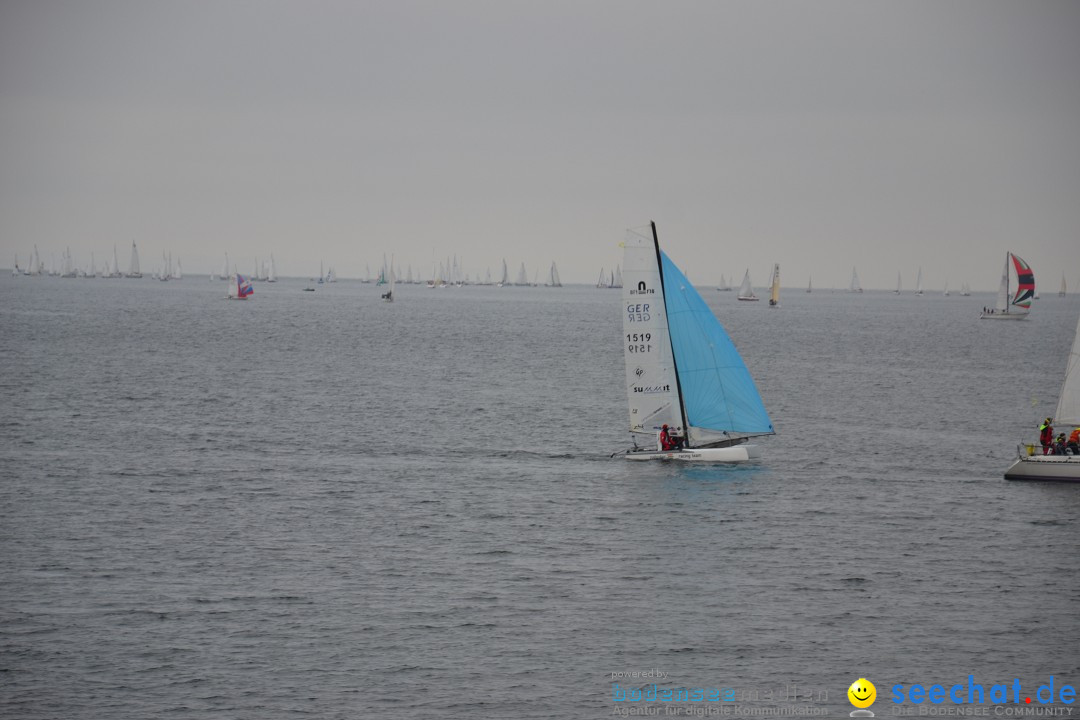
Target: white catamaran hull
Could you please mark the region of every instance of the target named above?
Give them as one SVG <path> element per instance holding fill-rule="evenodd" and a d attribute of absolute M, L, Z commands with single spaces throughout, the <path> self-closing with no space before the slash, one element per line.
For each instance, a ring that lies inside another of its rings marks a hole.
<path fill-rule="evenodd" d="M 1043 455 L 1026 456 L 1021 454 L 1015 462 L 1005 472 L 1004 479 L 1013 480 L 1032 480 L 1080 482 L 1080 456 L 1062 455 L 1041 456 Z M 1040 451 L 1041 447 L 1035 450 Z"/>
<path fill-rule="evenodd" d="M 760 452 L 757 446 L 751 445 L 741 445 L 732 447 L 716 448 L 699 448 L 669 451 L 632 450 L 627 452 L 626 458 L 630 460 L 670 460 L 686 462 L 719 463 L 738 463 L 760 458 Z"/>

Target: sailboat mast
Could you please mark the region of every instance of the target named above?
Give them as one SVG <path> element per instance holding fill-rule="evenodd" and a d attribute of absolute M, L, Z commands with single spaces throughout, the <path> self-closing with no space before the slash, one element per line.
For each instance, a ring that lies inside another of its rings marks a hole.
<path fill-rule="evenodd" d="M 1007 312 L 1011 302 L 1011 296 L 1009 286 L 1011 252 L 1007 251 L 1006 256 L 1005 270 L 1006 290 L 1006 301 L 1005 308 Z"/>
<path fill-rule="evenodd" d="M 668 343 L 671 350 L 672 365 L 674 373 L 680 413 L 683 427 L 682 429 L 683 437 L 686 447 L 690 447 L 689 442 L 689 423 L 686 414 L 685 403 L 681 386 L 675 353 L 670 330 L 670 317 L 666 323 L 668 327 Z M 664 275 L 662 259 L 658 241 L 656 226 L 654 221 L 650 221 L 658 270 L 659 271 L 661 296 L 665 298 L 664 306 L 667 313 L 666 294 L 664 288 Z"/>

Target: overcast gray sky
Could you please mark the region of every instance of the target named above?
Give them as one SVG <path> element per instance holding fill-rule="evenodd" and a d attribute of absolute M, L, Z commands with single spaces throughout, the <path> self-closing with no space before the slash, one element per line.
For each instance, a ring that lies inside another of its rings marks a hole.
<path fill-rule="evenodd" d="M 1008 248 L 1029 261 L 1043 290 L 1057 289 L 1063 268 L 1071 287 L 1080 281 L 1080 2 L 961 0 L 778 2 L 507 1 L 1 0 L 0 5 L 0 244 L 2 265 L 26 260 L 35 242 L 46 260 L 69 245 L 81 266 L 118 244 L 123 267 L 131 240 L 138 242 L 145 272 L 169 249 L 192 275 L 220 269 L 225 250 L 245 271 L 273 251 L 281 275 L 313 275 L 322 259 L 344 277 L 358 277 L 388 254 L 428 276 L 433 260 L 456 254 L 471 274 L 525 262 L 530 274 L 557 261 L 564 282 L 588 282 L 620 260 L 624 229 L 655 220 L 667 253 L 700 285 L 750 272 L 763 285 L 773 262 L 781 262 L 785 285 L 846 286 L 855 265 L 865 287 L 893 288 L 899 271 L 909 289 L 921 264 L 927 290 L 968 281 L 977 289 L 994 289 Z"/>

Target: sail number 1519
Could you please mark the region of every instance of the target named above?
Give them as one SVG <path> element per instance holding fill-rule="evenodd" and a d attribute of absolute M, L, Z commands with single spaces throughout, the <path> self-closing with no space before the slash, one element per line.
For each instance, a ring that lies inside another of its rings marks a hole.
<path fill-rule="evenodd" d="M 651 333 L 628 333 L 626 336 L 628 345 L 627 345 L 629 353 L 640 353 L 651 352 Z"/>

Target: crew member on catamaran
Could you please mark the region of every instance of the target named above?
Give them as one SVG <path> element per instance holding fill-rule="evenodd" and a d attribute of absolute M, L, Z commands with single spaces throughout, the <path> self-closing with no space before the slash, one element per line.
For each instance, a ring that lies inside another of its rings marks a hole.
<path fill-rule="evenodd" d="M 674 444 L 669 433 L 668 425 L 664 424 L 659 435 L 659 439 L 660 449 L 663 451 L 669 451 L 674 448 Z"/>

